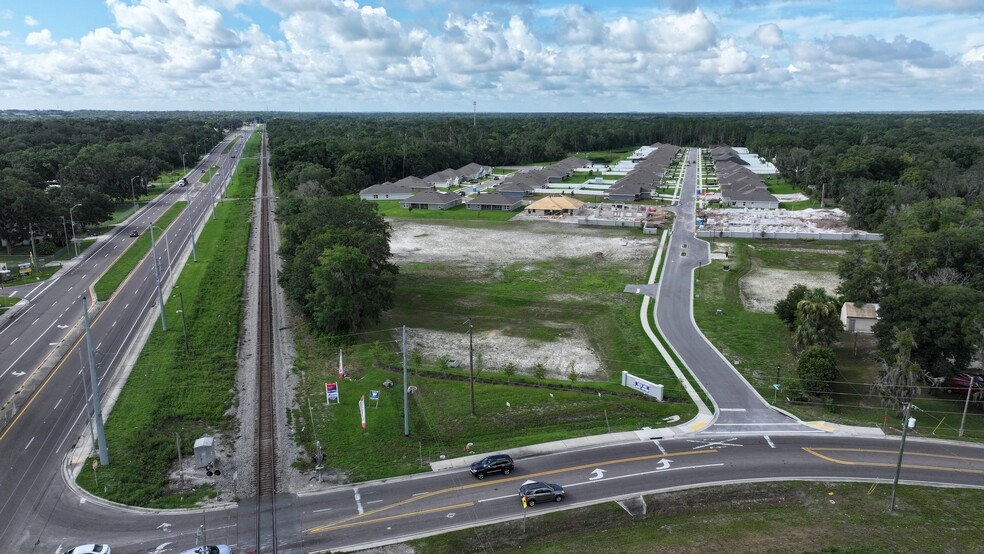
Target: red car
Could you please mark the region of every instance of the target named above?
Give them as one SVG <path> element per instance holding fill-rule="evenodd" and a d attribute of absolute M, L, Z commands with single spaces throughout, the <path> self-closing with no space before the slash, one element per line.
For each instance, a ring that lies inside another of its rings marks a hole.
<path fill-rule="evenodd" d="M 944 388 L 947 393 L 961 393 L 966 394 L 969 388 L 973 386 L 972 394 L 977 394 L 984 393 L 984 375 L 978 375 L 967 373 L 959 373 L 950 377 L 945 383 Z"/>

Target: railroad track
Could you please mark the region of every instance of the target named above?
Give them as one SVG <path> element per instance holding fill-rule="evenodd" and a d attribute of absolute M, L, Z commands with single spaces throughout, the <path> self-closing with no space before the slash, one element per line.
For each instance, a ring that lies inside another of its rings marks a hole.
<path fill-rule="evenodd" d="M 259 275 L 257 361 L 258 419 L 256 428 L 257 438 L 256 472 L 257 480 L 257 508 L 256 512 L 257 548 L 258 553 L 262 544 L 272 545 L 272 550 L 263 551 L 277 552 L 276 523 L 276 422 L 274 364 L 272 297 L 273 291 L 273 268 L 271 261 L 270 226 L 271 222 L 269 200 L 272 195 L 272 184 L 269 172 L 267 136 L 264 129 L 261 144 L 259 198 Z"/>

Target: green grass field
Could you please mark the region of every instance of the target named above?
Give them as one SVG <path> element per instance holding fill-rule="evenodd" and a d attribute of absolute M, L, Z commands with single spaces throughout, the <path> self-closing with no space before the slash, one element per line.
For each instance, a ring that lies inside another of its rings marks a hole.
<path fill-rule="evenodd" d="M 145 229 L 139 237 L 135 238 L 133 243 L 103 275 L 94 286 L 97 300 L 107 300 L 144 257 L 151 248 L 149 229 Z M 154 224 L 159 229 L 155 230 L 155 238 L 161 238 L 160 229 L 166 229 L 181 213 L 187 203 L 182 201 L 177 202 L 156 220 Z M 158 247 L 163 249 L 163 244 Z"/>
<path fill-rule="evenodd" d="M 729 553 L 740 552 L 878 554 L 941 552 L 949 553 L 980 552 L 983 523 L 975 506 L 984 504 L 984 491 L 908 486 L 898 487 L 898 511 L 888 512 L 890 486 L 851 483 L 778 482 L 715 487 L 645 496 L 647 515 L 630 517 L 618 504 L 608 503 L 548 514 L 539 513 L 538 506 L 528 509 L 525 523 L 522 519 L 450 533 L 409 542 L 414 551 L 438 554 L 472 551 L 506 552 L 517 549 L 540 554 L 579 552 L 634 553 Z M 573 490 L 566 501 L 577 501 Z M 517 500 L 515 515 L 523 513 Z"/>
<path fill-rule="evenodd" d="M 456 206 L 447 210 L 425 210 L 417 209 L 411 210 L 400 208 L 400 200 L 385 200 L 381 201 L 374 201 L 380 214 L 387 217 L 410 219 L 439 220 L 467 220 L 504 221 L 510 219 L 518 213 L 518 211 L 509 212 L 490 210 L 471 210 L 462 205 Z"/>
<path fill-rule="evenodd" d="M 346 348 L 345 368 L 353 378 L 342 383 L 342 406 L 325 407 L 324 381 L 337 381 L 337 346 L 299 333 L 297 366 L 307 385 L 298 403 L 303 408 L 295 415 L 306 423 L 314 416 L 316 434 L 300 437 L 310 449 L 317 436 L 328 449 L 328 459 L 352 481 L 420 471 L 441 454 L 458 456 L 468 441 L 483 452 L 565 438 L 658 425 L 662 418 L 675 414 L 687 419 L 697 412 L 654 347 L 641 331 L 638 317 L 641 297 L 621 292 L 626 282 L 639 281 L 647 272 L 651 259 L 622 265 L 589 257 L 504 265 L 492 279 L 483 269 L 440 263 L 404 263 L 396 289 L 397 302 L 377 326 L 360 335 L 359 344 Z M 399 395 L 380 386 L 388 378 L 399 384 L 401 373 L 385 369 L 401 366 L 395 352 L 398 326 L 461 333 L 463 318 L 469 317 L 476 333 L 488 332 L 549 342 L 571 335 L 578 328 L 590 329 L 590 345 L 607 369 L 608 379 L 598 382 L 540 379 L 531 376 L 532 360 L 513 377 L 494 367 L 481 370 L 476 388 L 478 419 L 470 418 L 468 402 L 467 364 L 457 370 L 442 370 L 437 361 L 409 358 L 414 373 L 410 384 L 420 387 L 411 407 L 413 440 L 404 440 Z M 622 369 L 666 384 L 667 403 L 659 404 L 611 395 L 627 391 L 617 383 Z M 369 436 L 363 436 L 354 402 L 373 388 L 384 392 L 379 409 L 371 408 Z M 515 421 L 536 418 L 537 426 L 517 426 Z M 305 409 L 309 400 L 314 411 Z"/>
<path fill-rule="evenodd" d="M 203 434 L 230 430 L 235 422 L 226 412 L 232 406 L 243 283 L 249 227 L 242 222 L 249 222 L 253 204 L 249 202 L 225 202 L 217 206 L 218 220 L 209 220 L 197 243 L 199 262 L 186 264 L 165 307 L 169 329 L 163 332 L 158 320 L 106 424 L 106 435 L 112 463 L 99 469 L 99 484 L 95 484 L 92 471 L 82 471 L 77 480 L 80 486 L 99 496 L 126 504 L 157 508 L 190 507 L 200 498 L 215 495 L 208 487 L 175 491 L 168 488 L 168 474 L 176 461 L 175 432 L 180 434 L 183 454 L 191 457 L 194 440 Z M 191 350 L 185 353 L 181 319 L 176 313 L 183 298 Z M 255 160 L 254 169 L 241 168 L 242 179 L 256 183 Z"/>

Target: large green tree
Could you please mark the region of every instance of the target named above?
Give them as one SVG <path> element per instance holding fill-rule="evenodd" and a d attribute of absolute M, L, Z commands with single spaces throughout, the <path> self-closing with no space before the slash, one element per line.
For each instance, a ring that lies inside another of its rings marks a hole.
<path fill-rule="evenodd" d="M 879 320 L 873 329 L 883 353 L 893 352 L 897 329 L 908 329 L 913 335 L 912 359 L 932 375 L 945 376 L 965 368 L 975 352 L 976 345 L 966 332 L 965 323 L 973 315 L 984 311 L 984 293 L 971 288 L 954 285 L 930 285 L 912 281 L 904 281 L 880 301 Z"/>

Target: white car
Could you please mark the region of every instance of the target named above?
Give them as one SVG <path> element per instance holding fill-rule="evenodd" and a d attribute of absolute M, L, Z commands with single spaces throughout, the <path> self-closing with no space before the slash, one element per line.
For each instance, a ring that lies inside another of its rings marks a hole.
<path fill-rule="evenodd" d="M 111 552 L 110 546 L 105 544 L 89 544 L 78 546 L 63 553 L 64 554 L 110 554 Z"/>
<path fill-rule="evenodd" d="M 207 545 L 205 546 L 200 546 L 183 552 L 180 554 L 233 554 L 232 549 L 226 545 Z"/>

